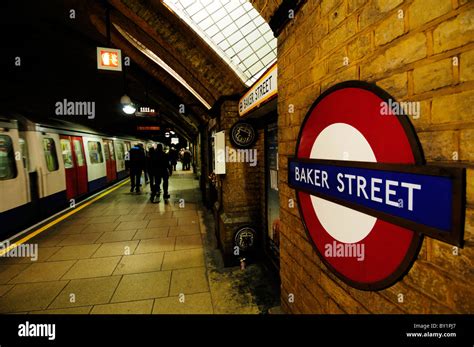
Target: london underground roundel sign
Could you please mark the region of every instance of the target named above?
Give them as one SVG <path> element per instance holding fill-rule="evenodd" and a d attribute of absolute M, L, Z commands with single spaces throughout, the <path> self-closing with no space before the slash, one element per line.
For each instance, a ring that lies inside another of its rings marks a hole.
<path fill-rule="evenodd" d="M 334 86 L 321 95 L 311 107 L 303 123 L 298 139 L 295 157 L 288 160 L 288 181 L 290 186 L 297 190 L 298 206 L 307 232 L 323 262 L 342 280 L 354 287 L 366 290 L 379 290 L 392 285 L 406 273 L 417 256 L 423 235 L 427 235 L 457 246 L 462 246 L 464 169 L 443 167 L 425 166 L 420 145 L 407 117 L 392 97 L 377 86 L 359 81 L 347 81 Z"/>

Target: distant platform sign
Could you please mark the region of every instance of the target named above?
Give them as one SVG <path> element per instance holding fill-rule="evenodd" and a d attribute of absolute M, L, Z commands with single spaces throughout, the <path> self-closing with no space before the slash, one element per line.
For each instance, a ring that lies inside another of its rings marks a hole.
<path fill-rule="evenodd" d="M 122 71 L 122 64 L 121 49 L 106 48 L 102 47 L 97 47 L 97 67 L 99 70 L 103 70 Z"/>
<path fill-rule="evenodd" d="M 288 161 L 288 181 L 290 186 L 296 190 L 299 208 L 307 232 L 323 262 L 342 280 L 354 287 L 366 290 L 380 290 L 393 284 L 406 273 L 417 256 L 423 234 L 457 246 L 462 246 L 465 175 L 465 169 L 458 167 L 441 167 L 424 164 L 422 152 L 415 133 L 406 115 L 382 112 L 382 106 L 393 100 L 386 92 L 374 85 L 358 81 L 348 81 L 337 85 L 324 92 L 311 107 L 304 121 L 298 138 L 296 156 Z"/>
<path fill-rule="evenodd" d="M 158 131 L 160 130 L 160 126 L 137 126 L 137 130 L 142 131 Z"/>

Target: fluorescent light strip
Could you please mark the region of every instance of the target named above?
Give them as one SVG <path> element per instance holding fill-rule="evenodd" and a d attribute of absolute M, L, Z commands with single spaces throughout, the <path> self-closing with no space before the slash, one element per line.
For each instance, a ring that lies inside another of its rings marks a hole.
<path fill-rule="evenodd" d="M 211 109 L 211 105 L 196 91 L 175 71 L 160 58 L 152 51 L 126 31 L 116 24 L 112 23 L 115 27 L 120 33 L 120 34 L 145 55 L 162 68 L 172 76 L 180 83 L 200 101 L 207 109 Z"/>

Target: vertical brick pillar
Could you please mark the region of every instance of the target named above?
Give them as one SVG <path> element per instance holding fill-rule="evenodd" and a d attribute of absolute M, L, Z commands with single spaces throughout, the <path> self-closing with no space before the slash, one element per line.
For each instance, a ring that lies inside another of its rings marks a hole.
<path fill-rule="evenodd" d="M 217 233 L 220 245 L 222 249 L 226 265 L 234 265 L 238 263 L 240 257 L 233 255 L 234 239 L 235 232 L 242 226 L 250 224 L 257 228 L 257 233 L 261 234 L 261 219 L 260 208 L 264 193 L 264 178 L 261 174 L 261 169 L 264 164 L 263 159 L 263 131 L 258 131 L 258 140 L 252 149 L 257 149 L 257 165 L 252 167 L 249 163 L 243 162 L 226 162 L 226 175 L 219 175 L 219 205 L 215 206 L 216 210 L 217 226 Z M 238 109 L 238 101 L 234 100 L 227 100 L 221 105 L 220 114 L 220 130 L 224 130 L 226 135 L 225 143 L 228 148 L 233 148 L 229 136 L 230 129 L 234 123 L 239 120 Z"/>

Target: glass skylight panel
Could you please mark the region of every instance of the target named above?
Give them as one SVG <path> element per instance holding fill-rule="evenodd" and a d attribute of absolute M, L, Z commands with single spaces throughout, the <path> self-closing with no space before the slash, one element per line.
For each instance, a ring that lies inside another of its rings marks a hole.
<path fill-rule="evenodd" d="M 272 37 L 273 39 L 273 35 L 272 31 L 268 31 L 268 32 L 264 34 L 264 38 L 265 38 L 268 43 L 270 39 L 271 40 Z"/>
<path fill-rule="evenodd" d="M 251 54 L 252 50 L 250 49 L 248 45 L 246 45 L 245 48 L 237 53 L 238 56 L 241 61 Z"/>
<path fill-rule="evenodd" d="M 235 51 L 239 51 L 243 48 L 236 45 L 241 39 L 242 41 L 243 35 L 238 31 L 228 37 L 228 41 L 232 46 Z"/>
<path fill-rule="evenodd" d="M 189 6 L 187 6 L 186 11 L 189 16 L 192 16 L 200 10 L 202 9 L 202 6 L 200 6 L 199 2 L 197 2 L 191 1 Z"/>
<path fill-rule="evenodd" d="M 207 12 L 204 9 L 198 12 L 193 16 L 192 17 L 193 21 L 200 24 L 201 26 L 205 28 L 206 27 L 205 23 L 200 23 L 200 22 L 205 20 L 205 19 L 209 18 L 209 16 Z"/>
<path fill-rule="evenodd" d="M 272 54 L 271 53 L 267 55 L 261 59 L 261 62 L 265 65 L 266 65 L 270 64 L 273 60 L 274 58 Z"/>
<path fill-rule="evenodd" d="M 253 46 L 252 43 L 258 39 L 258 38 L 262 36 L 260 34 L 256 29 L 256 27 L 255 26 L 253 31 L 252 29 L 247 36 L 246 34 L 246 41 L 251 45 L 249 46 Z"/>
<path fill-rule="evenodd" d="M 251 4 L 248 0 L 163 0 L 164 4 L 184 21 L 215 50 L 236 73 L 243 82 L 248 86 L 255 82 L 276 59 L 277 43 L 269 26 Z"/>
<path fill-rule="evenodd" d="M 225 40 L 223 40 L 220 44 L 219 42 L 219 47 L 224 51 L 230 47 L 230 44 Z"/>
<path fill-rule="evenodd" d="M 202 29 L 207 32 L 213 25 L 214 27 L 214 21 L 209 17 L 205 17 L 204 20 L 200 22 L 200 26 L 204 28 Z"/>
<path fill-rule="evenodd" d="M 222 30 L 222 34 L 227 37 L 231 36 L 233 34 L 239 30 L 237 26 L 232 22 L 228 22 L 227 18 L 224 22 L 226 22 L 225 25 L 225 26 Z"/>
<path fill-rule="evenodd" d="M 266 43 L 265 39 L 261 36 L 259 36 L 256 41 L 253 42 L 252 47 L 254 51 L 255 52 L 260 50 Z"/>
<path fill-rule="evenodd" d="M 219 29 L 216 34 L 212 36 L 213 41 L 217 43 L 215 44 L 218 44 L 224 40 L 225 40 L 225 37 Z"/>
<path fill-rule="evenodd" d="M 265 25 L 265 23 L 264 19 L 260 16 L 255 16 L 254 21 L 257 26 L 262 26 L 264 23 Z"/>
<path fill-rule="evenodd" d="M 248 45 L 246 41 L 244 40 L 238 40 L 233 46 L 234 52 L 235 50 L 238 54 L 240 58 L 242 58 L 242 54 L 248 55 L 250 50 L 248 49 Z"/>
<path fill-rule="evenodd" d="M 245 25 L 241 27 L 241 31 L 246 38 L 248 43 L 249 39 L 248 41 L 249 34 L 250 36 L 254 30 L 255 32 L 256 27 L 253 23 L 252 21 L 249 22 L 245 24 Z"/>
<path fill-rule="evenodd" d="M 231 18 L 234 20 L 236 20 L 246 13 L 243 7 L 237 7 L 235 10 L 230 13 Z"/>
<path fill-rule="evenodd" d="M 226 28 L 230 23 L 233 23 L 227 17 L 223 17 L 217 21 L 216 22 L 216 23 L 220 30 L 222 30 Z"/>
<path fill-rule="evenodd" d="M 256 74 L 257 72 L 261 71 L 264 66 L 261 62 L 258 62 L 247 70 L 250 71 L 250 73 Z"/>
<path fill-rule="evenodd" d="M 228 48 L 225 52 L 227 56 L 231 59 L 232 59 L 235 54 L 234 50 L 233 50 L 231 46 L 230 48 Z"/>
<path fill-rule="evenodd" d="M 250 2 L 246 1 L 244 3 L 243 1 L 243 6 L 246 11 L 248 12 L 254 9 L 252 5 L 251 6 Z"/>
<path fill-rule="evenodd" d="M 209 36 L 209 37 L 213 38 L 212 37 L 219 32 L 219 29 L 214 23 L 213 21 L 212 24 L 209 28 L 208 27 L 206 31 Z"/>
<path fill-rule="evenodd" d="M 259 28 L 258 28 L 261 34 L 264 35 L 268 32 L 270 31 L 265 29 L 268 29 L 260 26 Z"/>
<path fill-rule="evenodd" d="M 252 66 L 258 61 L 256 57 L 252 55 L 252 56 L 249 57 L 243 61 L 244 64 L 247 68 Z"/>
<path fill-rule="evenodd" d="M 234 23 L 240 28 L 244 27 L 247 23 L 251 20 L 250 17 L 245 14 L 234 20 Z"/>
<path fill-rule="evenodd" d="M 219 21 L 221 19 L 225 16 L 226 16 L 226 12 L 224 8 L 220 8 L 212 13 L 211 14 L 211 19 L 215 22 Z"/>
<path fill-rule="evenodd" d="M 261 58 L 265 57 L 271 50 L 269 46 L 265 44 L 257 53 L 258 57 Z"/>

